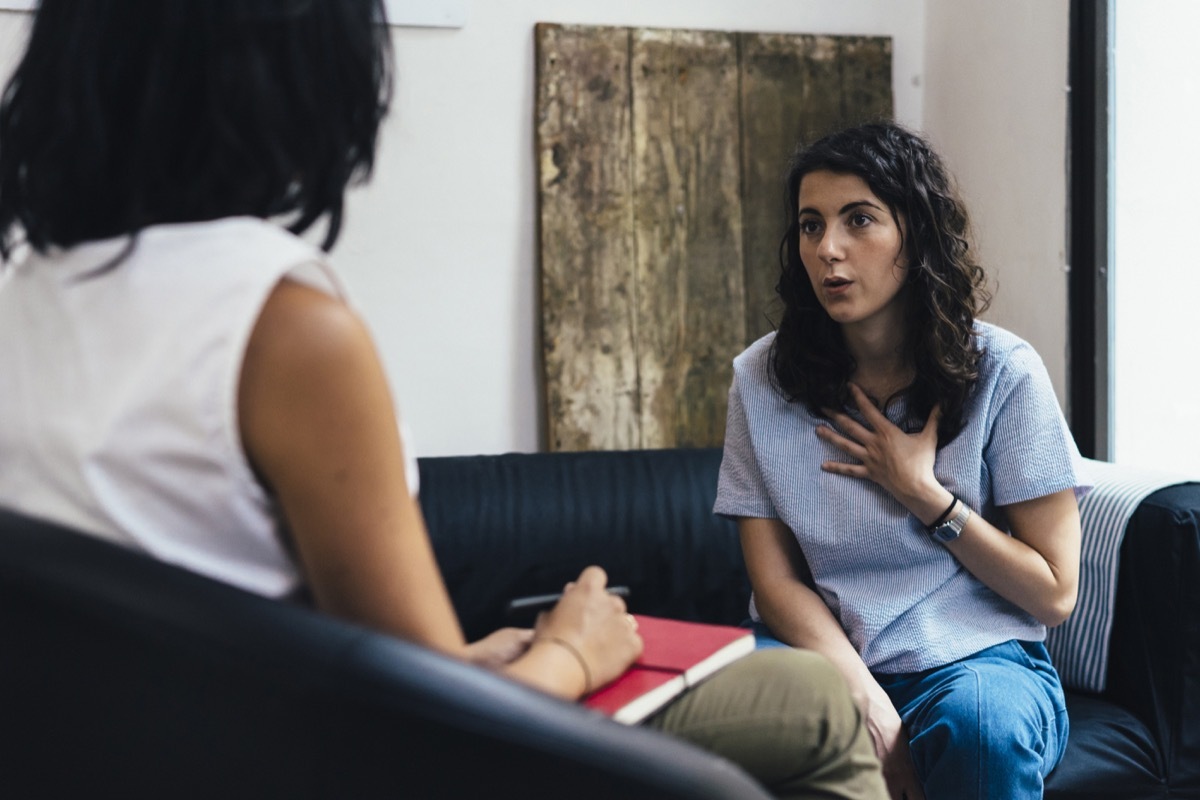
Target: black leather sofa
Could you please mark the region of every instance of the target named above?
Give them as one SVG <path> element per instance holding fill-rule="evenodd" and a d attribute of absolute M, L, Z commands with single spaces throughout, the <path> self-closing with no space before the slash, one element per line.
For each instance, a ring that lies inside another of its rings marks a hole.
<path fill-rule="evenodd" d="M 0 797 L 396 797 L 765 798 L 755 783 L 730 764 L 653 732 L 625 726 L 413 646 L 287 604 L 269 601 L 52 525 L 0 511 Z M 467 633 L 474 637 L 505 623 L 503 603 L 513 596 L 556 590 L 588 563 L 599 563 L 631 590 L 630 607 L 642 613 L 736 624 L 743 619 L 748 591 L 733 525 L 711 514 L 720 450 L 651 451 L 430 458 L 420 460 L 422 501 L 440 563 Z M 1108 689 L 1100 696 L 1071 693 L 1072 735 L 1064 762 L 1048 781 L 1047 798 L 1200 798 L 1200 485 L 1159 490 L 1139 506 L 1123 544 Z"/>

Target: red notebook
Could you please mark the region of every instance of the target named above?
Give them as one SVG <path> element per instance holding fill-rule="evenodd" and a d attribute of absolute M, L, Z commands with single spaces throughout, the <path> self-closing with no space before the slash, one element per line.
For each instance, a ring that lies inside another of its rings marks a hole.
<path fill-rule="evenodd" d="M 635 615 L 644 644 L 643 654 L 621 677 L 584 698 L 584 705 L 607 714 L 617 721 L 629 724 L 637 723 L 686 690 L 723 667 L 755 650 L 755 640 L 752 632 L 744 628 L 682 621 L 639 615 Z"/>

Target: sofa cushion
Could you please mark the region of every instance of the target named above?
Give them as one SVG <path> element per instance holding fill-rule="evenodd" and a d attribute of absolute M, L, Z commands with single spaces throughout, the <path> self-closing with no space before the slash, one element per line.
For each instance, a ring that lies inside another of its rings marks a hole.
<path fill-rule="evenodd" d="M 1168 797 L 1167 787 L 1162 776 L 1163 768 L 1151 734 L 1143 722 L 1128 711 L 1110 702 L 1088 695 L 1067 693 L 1070 728 L 1067 750 L 1061 764 L 1047 779 L 1045 797 L 1049 800 L 1100 800 L 1107 798 L 1126 800 L 1151 800 Z"/>

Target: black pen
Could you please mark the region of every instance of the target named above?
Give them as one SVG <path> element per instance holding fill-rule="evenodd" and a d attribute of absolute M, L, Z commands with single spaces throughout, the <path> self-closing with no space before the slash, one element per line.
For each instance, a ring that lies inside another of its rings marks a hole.
<path fill-rule="evenodd" d="M 510 615 L 538 612 L 551 608 L 561 600 L 562 593 L 546 594 L 522 597 L 510 601 L 507 606 L 506 613 Z M 629 597 L 630 591 L 627 586 L 611 586 L 606 589 L 608 594 L 625 598 Z"/>

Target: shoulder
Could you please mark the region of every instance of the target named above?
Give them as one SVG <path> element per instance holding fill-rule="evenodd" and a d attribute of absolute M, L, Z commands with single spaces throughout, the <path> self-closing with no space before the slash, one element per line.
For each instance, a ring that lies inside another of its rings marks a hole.
<path fill-rule="evenodd" d="M 284 279 L 277 284 L 269 294 L 253 331 L 246 358 L 247 368 L 262 368 L 276 378 L 310 379 L 323 375 L 333 378 L 332 374 L 346 369 L 362 358 L 374 359 L 374 347 L 365 323 L 345 302 L 323 291 L 289 279 Z"/>
<path fill-rule="evenodd" d="M 776 334 L 772 331 L 754 342 L 735 358 L 733 362 L 735 377 L 740 380 L 748 378 L 768 377 L 772 350 Z"/>
<path fill-rule="evenodd" d="M 243 359 L 237 395 L 239 426 L 244 446 L 252 463 L 263 470 L 268 484 L 299 452 L 317 451 L 316 442 L 330 449 L 330 439 L 379 417 L 378 409 L 391 409 L 391 398 L 378 356 L 367 326 L 345 302 L 313 287 L 285 278 L 271 292 L 252 331 Z"/>
<path fill-rule="evenodd" d="M 772 356 L 775 334 L 771 333 L 756 341 L 734 359 L 734 375 L 731 395 L 742 409 L 751 426 L 762 423 L 773 424 L 779 414 L 786 414 L 791 404 L 773 378 L 773 367 Z"/>
<path fill-rule="evenodd" d="M 1040 356 L 1031 344 L 1016 334 L 993 324 L 977 321 L 975 327 L 977 345 L 982 352 L 981 369 L 981 377 L 998 379 L 1005 374 L 1020 376 L 1033 372 L 1044 372 L 1045 368 Z"/>
<path fill-rule="evenodd" d="M 189 285 L 216 287 L 218 291 L 242 291 L 261 302 L 276 283 L 286 276 L 344 301 L 348 296 L 345 287 L 323 251 L 312 243 L 269 221 L 252 217 L 227 217 L 213 220 L 154 226 L 139 233 L 130 253 L 130 259 L 143 272 L 155 275 L 154 280 L 180 281 L 178 290 L 187 291 Z M 177 269 L 162 269 L 165 264 Z"/>
<path fill-rule="evenodd" d="M 325 255 L 318 247 L 274 223 L 254 217 L 239 216 L 203 221 L 155 226 L 145 230 L 139 236 L 139 246 L 168 246 L 174 248 L 193 248 L 201 252 L 239 251 L 260 256 L 269 253 L 284 258 L 300 258 L 323 259 Z"/>
<path fill-rule="evenodd" d="M 157 244 L 168 243 L 177 246 L 187 245 L 215 247 L 225 243 L 260 243 L 265 246 L 286 247 L 309 252 L 320 252 L 318 248 L 275 223 L 260 218 L 247 216 L 234 216 L 206 220 L 159 224 L 148 227 L 138 233 L 139 243 Z"/>
<path fill-rule="evenodd" d="M 986 356 L 990 355 L 1002 359 L 1013 352 L 1025 349 L 1032 349 L 1029 343 L 1016 334 L 994 324 L 976 320 L 974 327 L 977 343 Z"/>
<path fill-rule="evenodd" d="M 152 225 L 131 234 L 79 243 L 64 249 L 52 248 L 43 253 L 32 252 L 21 263 L 23 273 L 41 273 L 50 268 L 61 277 L 92 277 L 104 273 L 106 281 L 81 280 L 72 283 L 77 287 L 168 290 L 175 296 L 187 297 L 212 287 L 232 293 L 241 288 L 269 285 L 293 271 L 300 271 L 302 280 L 337 295 L 345 294 L 323 251 L 311 243 L 269 221 L 251 217 L 228 217 L 216 219 Z"/>
<path fill-rule="evenodd" d="M 1048 371 L 1037 351 L 1022 338 L 997 326 L 977 323 L 980 345 L 984 351 L 979 370 L 979 379 L 973 394 L 973 407 L 991 427 L 1002 419 L 1008 419 L 1017 430 L 1032 431 L 1042 424 L 1056 423 L 1061 417 L 1061 407 Z"/>

